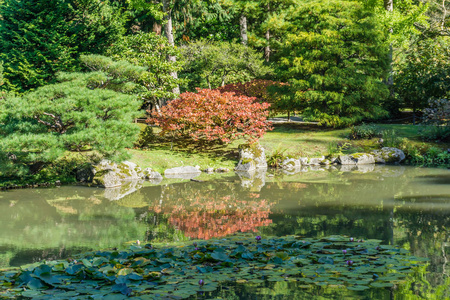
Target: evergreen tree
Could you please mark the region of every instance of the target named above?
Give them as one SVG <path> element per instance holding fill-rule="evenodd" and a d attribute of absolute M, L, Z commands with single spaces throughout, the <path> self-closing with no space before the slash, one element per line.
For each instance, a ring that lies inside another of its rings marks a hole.
<path fill-rule="evenodd" d="M 141 75 L 145 68 L 134 66 L 126 62 L 114 62 L 110 59 L 98 56 L 93 58 L 83 58 L 99 66 L 103 64 L 108 64 L 108 72 L 96 71 L 88 73 L 61 73 L 58 77 L 59 83 L 44 86 L 19 97 L 7 97 L 0 102 L 0 158 L 2 162 L 0 170 L 0 177 L 18 177 L 37 173 L 43 168 L 62 156 L 67 151 L 79 151 L 94 150 L 106 157 L 119 158 L 124 154 L 125 147 L 131 147 L 136 139 L 140 129 L 131 121 L 140 114 L 138 110 L 142 103 L 133 95 L 128 95 L 123 92 L 131 91 L 137 86 L 132 82 Z"/>
<path fill-rule="evenodd" d="M 358 122 L 364 119 L 373 119 L 384 115 L 385 111 L 381 108 L 381 104 L 388 94 L 387 87 L 380 81 L 386 76 L 387 66 L 386 60 L 388 48 L 385 33 L 378 23 L 373 13 L 365 9 L 356 1 L 336 1 L 314 0 L 302 3 L 289 11 L 287 19 L 288 25 L 285 29 L 282 42 L 278 47 L 276 55 L 278 62 L 276 71 L 281 81 L 288 81 L 289 85 L 281 87 L 281 93 L 287 107 L 302 110 L 304 114 L 330 126 L 342 126 Z"/>
<path fill-rule="evenodd" d="M 178 94 L 174 89 L 179 85 L 179 78 L 171 75 L 180 71 L 182 66 L 179 49 L 170 45 L 165 37 L 156 35 L 155 33 L 147 33 L 139 32 L 133 35 L 125 36 L 118 42 L 113 45 L 108 51 L 111 56 L 117 60 L 125 60 L 137 66 L 145 67 L 147 71 L 145 71 L 139 81 L 140 85 L 144 88 L 138 95 L 144 100 L 144 105 L 149 109 L 156 105 L 160 107 L 168 100 L 176 98 Z M 169 60 L 171 56 L 177 58 L 174 60 Z"/>
<path fill-rule="evenodd" d="M 180 77 L 188 79 L 189 83 L 188 89 L 192 91 L 196 88 L 216 88 L 230 83 L 247 82 L 253 79 L 263 77 L 272 71 L 269 67 L 265 65 L 261 55 L 254 50 L 241 44 L 225 42 L 211 42 L 198 41 L 189 44 L 183 48 L 183 55 L 186 60 L 186 65 Z"/>
<path fill-rule="evenodd" d="M 59 71 L 74 71 L 78 69 L 77 59 L 80 53 L 100 53 L 123 32 L 122 21 L 117 12 L 111 8 L 108 1 L 66 0 L 6 0 L 0 6 L 0 59 L 4 64 L 4 74 L 7 87 L 22 92 L 38 87 L 55 80 L 55 74 Z"/>

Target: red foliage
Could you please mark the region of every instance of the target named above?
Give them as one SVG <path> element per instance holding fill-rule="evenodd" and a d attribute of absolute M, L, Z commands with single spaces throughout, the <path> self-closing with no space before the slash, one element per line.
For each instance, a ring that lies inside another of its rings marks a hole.
<path fill-rule="evenodd" d="M 165 211 L 170 212 L 169 222 L 184 233 L 186 236 L 197 239 L 209 239 L 215 237 L 222 237 L 233 234 L 237 232 L 256 232 L 258 227 L 271 225 L 272 221 L 269 217 L 271 204 L 265 200 L 245 201 L 238 200 L 229 196 L 212 199 L 206 199 L 202 196 L 197 196 L 190 199 L 189 208 L 180 203 L 163 208 L 157 207 L 151 209 L 155 211 Z"/>
<path fill-rule="evenodd" d="M 251 97 L 255 97 L 258 101 L 272 104 L 271 109 L 276 109 L 277 97 L 273 95 L 268 92 L 268 88 L 271 86 L 280 86 L 287 85 L 287 83 L 280 82 L 268 80 L 256 79 L 249 82 L 243 83 L 245 84 L 239 83 L 226 85 L 218 89 L 222 92 L 232 92 L 237 95 Z"/>
<path fill-rule="evenodd" d="M 154 112 L 151 118 L 146 121 L 161 127 L 163 135 L 169 134 L 175 137 L 186 138 L 199 142 L 211 142 L 227 143 L 241 137 L 246 137 L 251 140 L 261 138 L 266 131 L 270 129 L 270 124 L 267 120 L 268 113 L 267 109 L 271 104 L 255 102 L 255 98 L 248 97 L 240 95 L 238 96 L 233 93 L 221 92 L 217 90 L 202 89 L 195 93 L 187 92 L 180 95 L 180 98 L 169 102 L 166 106 L 162 107 L 160 112 Z"/>

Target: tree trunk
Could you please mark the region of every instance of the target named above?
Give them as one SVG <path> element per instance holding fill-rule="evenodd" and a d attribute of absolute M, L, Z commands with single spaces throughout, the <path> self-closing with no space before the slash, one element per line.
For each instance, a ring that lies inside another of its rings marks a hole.
<path fill-rule="evenodd" d="M 269 62 L 271 49 L 270 48 L 270 31 L 268 28 L 265 34 L 266 44 L 266 45 L 264 49 L 264 55 L 266 62 Z M 267 15 L 269 18 L 270 12 L 270 1 L 267 5 Z"/>
<path fill-rule="evenodd" d="M 271 49 L 270 48 L 270 32 L 268 29 L 265 34 L 266 42 L 267 43 L 264 49 L 264 55 L 266 62 L 269 62 Z"/>
<path fill-rule="evenodd" d="M 389 63 L 389 73 L 387 81 L 387 84 L 389 88 L 391 97 L 395 96 L 394 95 L 394 91 L 393 86 L 394 85 L 393 78 L 393 49 L 392 42 L 389 47 L 388 59 Z M 393 0 L 384 0 L 384 6 L 385 10 L 389 12 L 393 12 L 394 7 L 393 4 Z M 393 29 L 391 27 L 388 31 L 392 34 L 393 33 Z"/>
<path fill-rule="evenodd" d="M 153 32 L 159 36 L 161 35 L 162 28 L 161 24 L 160 24 L 156 22 L 153 24 L 152 31 Z"/>
<path fill-rule="evenodd" d="M 247 25 L 247 19 L 245 15 L 243 14 L 241 14 L 240 21 L 239 20 L 240 27 L 241 43 L 246 46 L 248 45 Z"/>
<path fill-rule="evenodd" d="M 166 23 L 164 26 L 164 31 L 170 45 L 174 47 L 174 41 L 173 30 L 172 21 L 171 10 L 169 4 L 170 4 L 170 0 L 163 0 L 163 10 L 166 14 Z M 180 90 L 178 84 L 173 90 L 174 94 L 178 95 L 180 94 Z M 176 71 L 174 71 L 169 74 L 175 79 L 179 79 Z M 168 58 L 169 62 L 176 62 L 176 56 L 169 56 Z"/>

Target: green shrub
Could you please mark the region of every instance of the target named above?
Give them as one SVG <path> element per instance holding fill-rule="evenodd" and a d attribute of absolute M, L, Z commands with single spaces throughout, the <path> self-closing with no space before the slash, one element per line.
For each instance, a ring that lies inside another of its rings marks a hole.
<path fill-rule="evenodd" d="M 144 126 L 146 127 L 142 130 L 141 131 L 138 139 L 134 146 L 138 148 L 148 148 L 148 145 L 154 142 L 157 138 L 157 137 L 155 134 L 152 126 Z"/>
<path fill-rule="evenodd" d="M 281 164 L 286 157 L 286 155 L 284 154 L 286 151 L 286 149 L 276 149 L 267 159 L 267 163 L 269 167 L 273 168 L 277 168 L 281 167 Z"/>
<path fill-rule="evenodd" d="M 383 139 L 383 143 L 381 144 L 385 147 L 392 147 L 399 148 L 403 140 L 398 136 L 396 131 L 392 129 L 388 130 L 385 130 L 381 132 L 382 137 Z"/>
<path fill-rule="evenodd" d="M 363 124 L 351 127 L 350 138 L 351 139 L 368 139 L 376 137 L 380 137 L 381 133 L 381 130 L 377 125 L 373 124 L 369 124 L 361 123 Z"/>
<path fill-rule="evenodd" d="M 436 141 L 449 142 L 450 140 L 450 126 L 428 125 L 430 126 L 426 126 L 421 130 L 420 130 L 419 134 L 423 140 L 428 141 Z"/>

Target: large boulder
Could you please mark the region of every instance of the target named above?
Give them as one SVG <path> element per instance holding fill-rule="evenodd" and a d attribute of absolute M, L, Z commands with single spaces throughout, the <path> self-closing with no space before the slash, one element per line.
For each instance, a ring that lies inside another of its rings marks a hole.
<path fill-rule="evenodd" d="M 392 164 L 399 163 L 405 159 L 405 155 L 403 151 L 397 148 L 389 147 L 384 147 L 380 150 L 375 150 L 370 153 L 374 156 L 374 158 L 376 163 L 386 164 Z"/>
<path fill-rule="evenodd" d="M 240 160 L 235 170 L 236 171 L 252 172 L 258 169 L 267 169 L 267 163 L 264 148 L 258 143 L 249 144 L 241 145 L 239 153 L 240 156 Z"/>
<path fill-rule="evenodd" d="M 338 162 L 342 165 L 355 165 L 370 164 L 374 164 L 375 162 L 374 156 L 370 154 L 364 153 L 353 153 L 355 154 L 345 155 L 340 155 L 338 158 Z"/>
<path fill-rule="evenodd" d="M 144 174 L 141 169 L 135 164 L 131 162 L 125 161 L 121 163 L 117 163 L 106 160 L 102 160 L 100 163 L 92 167 L 92 173 L 94 174 L 92 182 L 97 185 L 103 187 L 108 188 L 121 186 L 124 181 L 142 180 L 144 178 Z"/>

